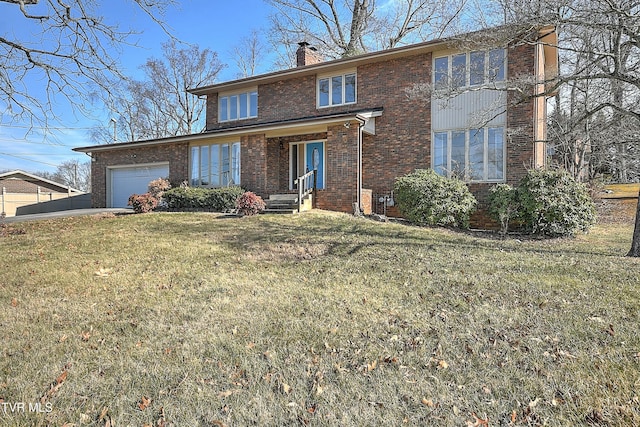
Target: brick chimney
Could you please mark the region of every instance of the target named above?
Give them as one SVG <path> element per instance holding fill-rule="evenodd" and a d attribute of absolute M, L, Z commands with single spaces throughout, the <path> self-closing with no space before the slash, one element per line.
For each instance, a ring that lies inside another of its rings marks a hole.
<path fill-rule="evenodd" d="M 298 67 L 320 63 L 324 60 L 318 52 L 316 48 L 312 46 L 308 43 L 303 41 L 303 42 L 298 43 L 299 46 L 296 53 L 297 67 Z"/>

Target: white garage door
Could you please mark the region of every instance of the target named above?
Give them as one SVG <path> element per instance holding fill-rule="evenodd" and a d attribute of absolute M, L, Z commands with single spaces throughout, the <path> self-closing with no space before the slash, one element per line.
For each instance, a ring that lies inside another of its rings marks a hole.
<path fill-rule="evenodd" d="M 169 175 L 169 168 L 168 164 L 155 164 L 153 165 L 117 168 L 110 169 L 110 176 L 111 174 L 108 207 L 127 207 L 128 198 L 133 194 L 140 194 L 148 192 L 148 185 L 150 181 L 160 178 L 167 178 Z"/>

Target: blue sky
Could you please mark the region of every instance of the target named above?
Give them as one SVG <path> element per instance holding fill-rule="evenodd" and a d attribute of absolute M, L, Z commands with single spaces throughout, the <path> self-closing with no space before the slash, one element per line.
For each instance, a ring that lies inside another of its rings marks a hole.
<path fill-rule="evenodd" d="M 238 72 L 229 51 L 241 39 L 250 35 L 252 29 L 266 29 L 271 8 L 261 0 L 224 1 L 216 0 L 181 0 L 178 7 L 167 11 L 165 20 L 172 33 L 179 39 L 185 42 L 199 45 L 201 49 L 208 48 L 218 53 L 220 60 L 229 65 L 219 76 L 219 81 L 234 79 Z M 91 108 L 98 119 L 88 119 L 78 113 L 74 113 L 62 102 L 58 107 L 62 117 L 61 123 L 52 124 L 48 132 L 38 129 L 25 136 L 29 123 L 7 123 L 9 118 L 0 116 L 0 170 L 20 169 L 32 172 L 43 171 L 55 171 L 57 165 L 68 159 L 88 160 L 85 154 L 71 152 L 72 147 L 92 145 L 88 135 L 89 129 L 99 124 L 99 120 L 109 121 L 109 113 L 100 110 L 101 106 L 96 105 Z M 140 47 L 125 47 L 119 57 L 126 76 L 136 77 L 140 66 L 150 57 L 161 57 L 160 45 L 169 37 L 141 11 L 135 9 L 130 0 L 110 0 L 105 2 L 103 17 L 107 22 L 116 23 L 123 29 L 133 29 L 141 33 L 131 38 Z M 10 39 L 12 34 L 25 34 L 25 21 L 16 5 L 0 1 L 0 35 Z M 38 40 L 36 35 L 26 34 L 30 41 Z"/>

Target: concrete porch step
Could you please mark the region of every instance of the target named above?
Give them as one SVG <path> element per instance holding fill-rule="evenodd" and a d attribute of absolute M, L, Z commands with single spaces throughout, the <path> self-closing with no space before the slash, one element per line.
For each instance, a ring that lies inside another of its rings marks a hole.
<path fill-rule="evenodd" d="M 269 199 L 265 200 L 266 208 L 262 213 L 287 214 L 298 213 L 298 194 L 274 194 L 269 196 Z M 302 210 L 311 210 L 311 196 L 309 196 L 304 198 L 302 205 Z"/>
<path fill-rule="evenodd" d="M 281 208 L 267 208 L 261 212 L 264 214 L 294 214 L 298 213 L 297 208 L 293 209 Z"/>

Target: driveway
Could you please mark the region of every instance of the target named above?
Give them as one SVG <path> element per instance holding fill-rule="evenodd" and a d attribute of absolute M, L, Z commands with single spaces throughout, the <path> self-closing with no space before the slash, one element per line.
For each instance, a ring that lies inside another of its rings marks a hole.
<path fill-rule="evenodd" d="M 0 221 L 6 223 L 16 223 L 28 221 L 44 220 L 58 218 L 75 216 L 92 215 L 102 213 L 117 213 L 121 214 L 126 213 L 133 213 L 133 209 L 119 208 L 96 208 L 94 209 L 85 209 L 69 210 L 46 213 L 23 215 L 8 217 Z"/>

